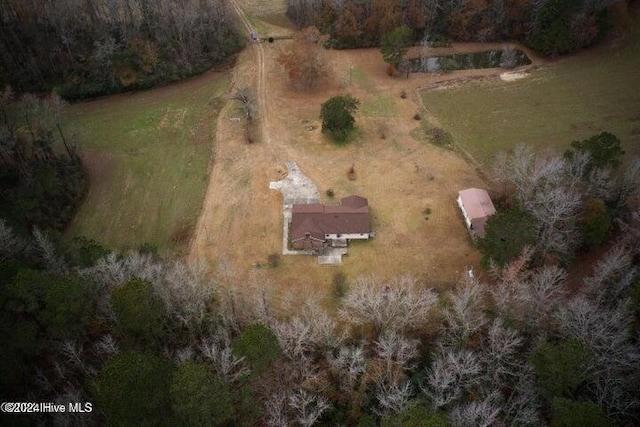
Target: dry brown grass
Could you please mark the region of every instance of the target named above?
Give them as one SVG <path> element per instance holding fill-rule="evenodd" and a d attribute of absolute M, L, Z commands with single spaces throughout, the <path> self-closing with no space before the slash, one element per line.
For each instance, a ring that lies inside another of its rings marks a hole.
<path fill-rule="evenodd" d="M 339 270 L 345 272 L 349 281 L 362 274 L 376 274 L 384 278 L 397 274 L 411 273 L 433 284 L 451 283 L 461 276 L 466 266 L 478 266 L 479 252 L 472 246 L 455 203 L 457 191 L 465 187 L 485 185 L 472 167 L 457 154 L 411 137 L 409 133 L 420 125 L 413 118 L 415 112 L 421 110 L 415 90 L 435 78 L 425 76 L 397 79 L 388 78 L 378 50 L 328 51 L 335 78 L 327 87 L 304 94 L 292 89 L 281 66 L 276 59 L 288 41 L 279 41 L 273 44 L 263 44 L 266 61 L 269 141 L 251 145 L 244 144 L 241 126 L 229 122 L 229 107 L 220 115 L 215 146 L 215 163 L 203 212 L 192 243 L 192 256 L 214 264 L 225 258 L 237 271 L 248 273 L 257 263 L 265 267 L 269 254 L 281 251 L 282 205 L 281 194 L 268 188 L 269 181 L 281 179 L 285 170 L 284 161 L 293 159 L 320 189 L 332 188 L 336 199 L 352 193 L 367 197 L 371 206 L 376 237 L 372 241 L 352 243 L 342 266 L 320 266 L 314 257 L 284 256 L 277 268 L 260 268 L 260 276 L 272 281 L 277 289 L 330 294 L 332 277 Z M 357 131 L 350 145 L 336 146 L 320 133 L 319 111 L 321 103 L 331 96 L 348 93 L 364 102 L 394 102 L 392 117 L 356 114 Z M 255 84 L 257 69 L 254 49 L 247 49 L 241 56 L 233 78 L 237 86 Z M 357 172 L 357 180 L 349 180 L 346 173 L 352 165 Z M 403 89 L 409 94 L 405 100 L 397 96 Z M 381 139 L 378 131 L 382 125 L 385 129 L 385 139 Z M 430 206 L 431 214 L 425 220 L 424 207 Z M 305 129 L 309 122 L 316 127 L 312 132 Z"/>

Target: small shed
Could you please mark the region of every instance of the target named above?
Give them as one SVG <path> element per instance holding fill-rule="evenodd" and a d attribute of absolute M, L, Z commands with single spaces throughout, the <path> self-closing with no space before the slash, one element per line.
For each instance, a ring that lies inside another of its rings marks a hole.
<path fill-rule="evenodd" d="M 496 210 L 487 191 L 483 189 L 473 188 L 469 188 L 458 192 L 459 195 L 457 201 L 465 220 L 467 226 L 472 236 L 483 238 L 484 234 L 485 225 L 489 217 L 495 214 Z"/>

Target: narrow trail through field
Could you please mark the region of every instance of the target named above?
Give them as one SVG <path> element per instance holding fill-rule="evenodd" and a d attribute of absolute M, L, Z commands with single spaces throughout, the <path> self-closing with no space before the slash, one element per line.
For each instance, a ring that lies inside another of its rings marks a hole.
<path fill-rule="evenodd" d="M 265 63 L 265 55 L 263 46 L 259 42 L 251 41 L 252 45 L 257 57 L 257 65 L 258 69 L 257 74 L 257 91 L 259 112 L 261 119 L 261 127 L 264 143 L 270 144 L 269 127 L 269 111 L 267 107 L 267 97 Z M 243 23 L 249 34 L 257 33 L 249 21 L 245 13 L 235 0 L 229 0 L 232 6 Z"/>

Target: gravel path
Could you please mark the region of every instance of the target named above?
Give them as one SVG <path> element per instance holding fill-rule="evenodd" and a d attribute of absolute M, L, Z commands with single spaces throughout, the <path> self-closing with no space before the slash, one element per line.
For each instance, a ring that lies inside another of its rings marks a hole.
<path fill-rule="evenodd" d="M 292 204 L 301 204 L 320 203 L 320 198 L 318 190 L 314 183 L 306 176 L 302 173 L 296 163 L 292 161 L 285 162 L 289 172 L 286 178 L 280 181 L 271 181 L 268 188 L 279 191 L 283 194 L 283 214 L 284 218 L 283 227 L 283 255 L 312 255 L 310 251 L 288 249 L 288 236 L 292 215 Z"/>

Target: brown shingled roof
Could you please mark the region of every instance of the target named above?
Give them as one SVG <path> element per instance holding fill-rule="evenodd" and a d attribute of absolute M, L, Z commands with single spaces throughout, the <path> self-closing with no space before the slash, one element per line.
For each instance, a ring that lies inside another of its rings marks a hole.
<path fill-rule="evenodd" d="M 358 234 L 371 232 L 369 207 L 367 199 L 357 196 L 351 196 L 341 199 L 341 205 L 327 206 L 320 204 L 298 204 L 292 206 L 291 235 L 291 240 L 295 247 L 297 242 L 310 238 L 325 240 L 325 234 Z"/>

